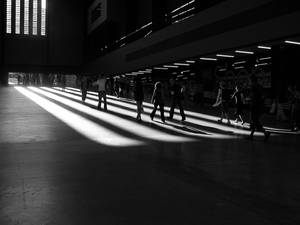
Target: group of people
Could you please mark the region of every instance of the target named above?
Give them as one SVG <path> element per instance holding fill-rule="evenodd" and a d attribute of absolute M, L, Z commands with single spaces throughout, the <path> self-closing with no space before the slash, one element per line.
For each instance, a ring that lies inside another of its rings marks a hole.
<path fill-rule="evenodd" d="M 96 81 L 90 82 L 87 77 L 83 75 L 80 80 L 81 81 L 80 85 L 82 94 L 82 101 L 85 101 L 87 93 L 88 88 L 90 83 L 93 86 L 97 86 L 98 95 L 99 99 L 98 104 L 98 109 L 101 110 L 101 104 L 103 100 L 104 106 L 104 110 L 108 111 L 107 110 L 107 99 L 106 97 L 107 93 L 106 89 L 111 91 L 110 83 L 110 79 L 106 79 L 103 75 L 99 75 Z M 170 84 L 171 106 L 168 119 L 173 119 L 174 111 L 175 107 L 178 107 L 183 121 L 186 119 L 182 103 L 183 99 L 183 93 L 184 89 L 179 85 L 175 79 L 172 78 L 169 80 Z M 158 107 L 159 107 L 160 111 L 161 121 L 165 122 L 164 110 L 165 100 L 165 95 L 163 89 L 162 82 L 156 82 L 154 86 L 154 90 L 152 95 L 151 102 L 154 106 L 153 110 L 150 115 L 151 120 L 153 120 Z M 134 88 L 133 92 L 134 94 L 134 98 L 136 102 L 137 110 L 137 116 L 136 118 L 139 123 L 142 119 L 141 115 L 143 110 L 144 92 L 143 85 L 141 79 L 138 75 L 134 80 Z M 120 97 L 118 92 L 115 89 L 115 96 Z"/>
<path fill-rule="evenodd" d="M 227 124 L 231 124 L 228 111 L 229 109 L 229 103 L 230 99 L 235 99 L 235 115 L 234 113 L 235 122 L 240 122 L 244 125 L 243 114 L 243 110 L 245 103 L 244 96 L 239 87 L 240 86 L 235 86 L 235 92 L 230 96 L 229 90 L 225 86 L 225 82 L 219 82 L 219 88 L 217 97 L 214 107 L 220 107 L 221 111 L 221 118 L 217 122 L 222 122 L 225 116 L 227 120 Z M 258 82 L 256 77 L 252 76 L 250 79 L 250 86 L 251 84 L 250 93 L 251 97 L 250 112 L 251 116 L 250 123 L 250 131 L 251 129 L 250 135 L 248 138 L 252 140 L 255 131 L 263 132 L 265 136 L 266 141 L 269 137 L 271 132 L 266 131 L 263 126 L 261 122 L 261 117 L 263 113 L 264 109 L 264 105 L 263 90 L 261 86 Z"/>
<path fill-rule="evenodd" d="M 236 86 L 233 94 L 226 87 L 224 82 L 220 82 L 216 102 L 212 105 L 215 107 L 219 107 L 221 111 L 221 116 L 218 122 L 222 122 L 225 117 L 228 124 L 231 124 L 229 116 L 229 102 L 234 99 L 235 105 L 235 110 L 234 117 L 236 123 L 240 122 L 244 125 L 243 112 L 245 103 L 245 99 L 242 91 L 241 91 L 239 86 Z M 249 139 L 253 139 L 254 132 L 259 131 L 265 133 L 265 141 L 270 137 L 270 132 L 266 131 L 261 123 L 261 117 L 264 111 L 263 89 L 258 82 L 256 77 L 252 75 L 251 80 L 250 96 L 251 100 L 250 109 L 251 116 L 250 125 L 250 131 Z M 107 110 L 107 100 L 106 95 L 108 90 L 110 94 L 115 94 L 118 98 L 120 92 L 116 89 L 117 85 L 112 85 L 115 81 L 111 83 L 111 78 L 107 79 L 102 75 L 100 75 L 95 82 L 89 82 L 88 78 L 83 76 L 81 80 L 82 101 L 85 101 L 89 83 L 94 86 L 97 86 L 98 96 L 99 98 L 98 109 L 101 109 L 102 101 L 104 104 L 104 110 Z M 168 88 L 171 99 L 171 104 L 168 119 L 173 119 L 174 110 L 177 106 L 179 108 L 182 121 L 185 121 L 186 117 L 183 107 L 184 93 L 184 89 L 174 78 L 170 78 Z M 165 112 L 164 108 L 166 100 L 164 91 L 163 82 L 157 81 L 154 86 L 154 90 L 152 95 L 151 102 L 154 106 L 150 116 L 151 120 L 154 119 L 158 106 L 160 111 L 160 118 L 163 123 L 165 122 Z M 136 119 L 138 122 L 142 121 L 142 117 L 144 96 L 144 91 L 143 84 L 140 77 L 136 76 L 134 80 L 134 86 L 133 93 L 137 108 L 137 114 Z M 293 97 L 292 112 L 292 117 L 295 121 L 296 103 L 296 89 L 289 89 L 289 90 Z M 295 124 L 293 124 L 294 128 Z"/>

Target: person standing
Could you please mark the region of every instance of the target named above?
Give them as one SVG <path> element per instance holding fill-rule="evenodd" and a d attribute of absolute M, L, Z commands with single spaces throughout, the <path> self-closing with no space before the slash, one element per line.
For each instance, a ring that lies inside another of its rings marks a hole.
<path fill-rule="evenodd" d="M 95 82 L 93 82 L 93 86 L 98 86 L 98 99 L 99 97 L 98 109 L 101 110 L 101 105 L 102 99 L 103 97 L 104 106 L 104 110 L 107 110 L 107 106 L 106 91 L 106 79 L 103 75 L 99 75 L 97 81 Z"/>
<path fill-rule="evenodd" d="M 264 105 L 264 100 L 262 96 L 262 88 L 258 82 L 256 77 L 252 76 L 250 80 L 251 86 L 251 104 L 250 108 L 251 116 L 250 128 L 251 132 L 249 138 L 251 140 L 253 139 L 253 135 L 256 130 L 264 133 L 265 137 L 265 141 L 267 141 L 270 135 L 270 132 L 266 131 L 260 121 L 260 119 L 263 113 Z"/>
<path fill-rule="evenodd" d="M 228 114 L 229 106 L 228 104 L 229 98 L 228 90 L 225 87 L 224 81 L 223 83 L 222 80 L 219 84 L 218 94 L 217 97 L 216 101 L 213 105 L 213 107 L 217 107 L 219 106 L 221 110 L 221 116 L 219 120 L 217 121 L 222 123 L 224 116 L 227 120 L 227 124 L 231 124 Z"/>
<path fill-rule="evenodd" d="M 136 102 L 137 108 L 137 118 L 136 118 L 139 123 L 141 120 L 142 106 L 144 98 L 144 94 L 143 87 L 141 80 L 142 79 L 138 76 L 136 76 L 134 82 L 135 80 L 134 91 L 134 97 Z"/>
<path fill-rule="evenodd" d="M 170 87 L 171 101 L 171 106 L 169 115 L 169 119 L 173 119 L 174 111 L 174 110 L 177 105 L 180 110 L 180 114 L 182 118 L 182 121 L 185 121 L 186 118 L 185 115 L 182 103 L 183 99 L 183 88 L 178 84 L 174 78 L 171 78 L 170 81 Z"/>
<path fill-rule="evenodd" d="M 154 108 L 150 115 L 151 121 L 154 118 L 158 105 L 160 109 L 161 119 L 163 123 L 165 122 L 164 111 L 164 98 L 162 89 L 162 85 L 161 82 L 156 82 L 155 84 L 155 88 L 151 99 L 151 103 L 154 104 Z"/>
<path fill-rule="evenodd" d="M 236 85 L 234 94 L 231 97 L 235 99 L 235 106 L 236 110 L 234 116 L 236 120 L 235 121 L 237 124 L 239 120 L 244 124 L 243 117 L 242 119 L 243 114 L 244 100 L 244 96 L 242 92 L 240 90 L 238 86 L 239 85 Z"/>

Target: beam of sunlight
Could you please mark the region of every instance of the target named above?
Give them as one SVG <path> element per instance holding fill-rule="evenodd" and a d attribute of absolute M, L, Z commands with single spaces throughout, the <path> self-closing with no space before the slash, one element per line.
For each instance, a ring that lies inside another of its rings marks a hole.
<path fill-rule="evenodd" d="M 87 138 L 97 143 L 109 146 L 117 146 L 121 147 L 126 146 L 133 146 L 142 145 L 143 143 L 137 140 L 132 139 L 124 137 L 110 130 L 100 126 L 97 124 L 64 108 L 44 98 L 43 98 L 36 94 L 22 87 L 15 87 L 17 91 L 18 91 L 25 96 L 47 111 L 54 116 Z"/>
<path fill-rule="evenodd" d="M 185 125 L 180 124 L 170 121 L 169 120 L 166 124 L 160 123 L 155 123 L 155 125 L 165 128 L 169 130 L 175 131 L 175 132 L 187 135 L 200 137 L 211 138 L 233 138 L 228 135 L 205 131 L 200 129 L 198 129 Z M 109 111 L 111 111 L 132 117 L 136 117 L 136 113 L 132 111 L 123 109 L 115 106 L 109 105 L 108 107 Z M 58 91 L 61 89 L 55 88 L 57 90 L 46 88 L 43 89 L 52 90 L 52 92 L 58 93 L 62 95 L 73 99 L 80 100 L 82 99 L 78 96 L 73 95 L 72 93 L 76 94 L 80 94 L 76 91 L 67 90 L 66 92 L 64 92 Z M 127 103 L 121 102 L 117 100 L 108 99 L 108 102 L 111 102 L 118 105 L 123 106 L 129 109 L 135 110 L 137 106 Z M 86 99 L 86 102 L 95 106 L 97 106 L 98 102 L 98 98 L 92 95 L 88 95 L 90 99 Z M 149 116 L 144 114 L 143 120 L 151 123 L 153 123 L 152 122 Z M 200 132 L 198 133 L 192 133 L 184 130 L 184 128 L 191 130 L 195 132 Z M 148 109 L 144 108 L 144 112 L 150 113 L 152 109 Z M 205 133 L 206 134 L 198 134 L 200 133 Z M 178 129 L 178 128 L 182 128 L 183 129 Z M 202 121 L 204 124 L 205 122 Z M 249 134 L 249 132 L 246 133 Z M 94 100 L 91 99 L 96 99 Z"/>
<path fill-rule="evenodd" d="M 206 121 L 199 119 L 197 119 L 190 117 L 186 120 L 191 123 L 201 126 L 203 126 L 227 132 L 230 132 L 234 134 L 243 135 L 249 135 L 249 131 L 240 129 L 225 125 L 212 122 Z M 110 95 L 108 101 L 109 102 L 122 106 L 126 107 L 130 109 L 135 110 L 136 106 L 132 104 L 123 102 L 121 102 L 116 98 L 112 98 Z M 198 114 L 202 113 L 196 113 L 188 111 L 186 111 L 186 115 L 193 115 L 195 118 Z M 206 119 L 219 118 L 207 115 L 202 116 L 202 114 L 201 117 L 206 117 L 203 119 Z M 144 111 L 144 112 L 149 113 L 151 113 L 152 109 L 150 108 L 146 108 L 145 106 Z M 92 99 L 98 100 L 98 97 L 88 94 L 87 96 Z M 68 92 L 76 94 L 78 94 L 78 88 L 77 91 L 73 90 L 68 90 Z M 154 107 L 151 104 L 147 103 L 142 103 L 145 105 L 150 107 Z M 261 136 L 264 134 L 260 133 L 255 133 L 256 136 Z M 177 115 L 174 115 L 174 119 L 178 118 L 179 120 L 179 116 L 177 112 Z M 170 107 L 165 107 L 165 110 L 170 110 Z M 168 120 L 168 123 L 172 124 L 171 120 L 170 123 Z M 207 133 L 209 132 L 204 131 Z M 217 119 L 213 120 L 216 121 L 216 120 Z M 112 107 L 111 105 L 110 108 Z"/>
<path fill-rule="evenodd" d="M 219 118 L 219 117 L 192 111 L 185 110 L 186 117 L 187 116 L 191 116 L 196 118 L 208 120 L 216 122 Z M 295 131 L 291 131 L 288 129 L 284 129 L 276 128 L 268 126 L 263 126 L 266 128 L 265 129 L 277 134 L 291 134 L 296 135 L 300 134 L 300 131 L 296 132 Z M 230 120 L 233 125 L 237 128 L 248 129 L 250 129 L 250 124 L 248 123 L 244 123 L 243 125 L 238 123 L 235 123 L 234 120 Z M 99 99 L 95 96 L 97 96 L 97 92 L 89 91 L 88 92 L 90 95 L 87 96 L 94 99 Z M 77 94 L 81 93 L 79 89 L 73 88 L 69 88 L 71 93 Z M 174 116 L 175 119 L 180 119 L 179 109 L 175 109 Z M 145 102 L 143 102 L 144 109 L 146 107 L 153 109 L 153 105 L 149 103 Z M 110 99 L 119 101 L 119 99 L 115 96 L 108 95 L 108 101 L 110 101 Z M 135 104 L 134 100 L 124 98 L 123 100 L 127 101 L 130 104 Z M 170 107 L 165 107 L 165 110 L 168 111 L 170 110 Z M 188 119 L 188 121 L 190 121 L 190 117 Z M 228 127 L 229 126 L 223 125 L 224 126 Z M 60 90 L 62 89 L 56 88 Z M 223 124 L 218 124 L 221 125 Z"/>
<path fill-rule="evenodd" d="M 177 133 L 193 136 L 209 138 L 231 138 L 228 136 L 215 133 L 209 133 L 209 132 L 190 127 L 186 125 L 179 125 L 173 122 L 169 122 L 164 124 L 160 123 L 155 123 L 155 126 L 156 125 L 163 128 L 174 131 Z M 129 110 L 122 109 L 122 108 L 110 105 L 108 107 L 109 111 L 115 112 L 124 115 L 129 116 L 134 118 L 136 115 L 136 113 Z M 60 88 L 55 88 L 56 90 L 52 89 L 52 92 L 53 91 L 67 97 L 78 100 L 82 99 L 78 96 L 73 95 L 72 93 L 76 94 L 80 94 L 78 92 L 74 91 L 67 90 L 66 92 L 62 92 Z M 90 99 L 86 99 L 87 103 L 92 105 L 97 106 L 98 102 L 98 97 L 88 95 Z M 126 103 L 121 102 L 108 99 L 108 103 L 109 102 L 115 101 L 113 102 L 118 105 L 123 104 L 125 104 L 125 108 L 127 105 L 132 109 L 135 110 L 137 106 Z M 152 122 L 149 116 L 148 116 L 143 113 L 144 116 L 142 120 L 147 122 L 152 123 Z M 184 128 L 185 128 L 199 132 L 198 134 L 197 134 L 185 131 Z M 183 130 L 177 129 L 181 127 Z M 199 134 L 200 133 L 206 133 L 204 134 Z M 66 93 L 69 92 L 71 93 Z M 96 100 L 91 100 L 94 99 Z"/>
<path fill-rule="evenodd" d="M 182 142 L 193 141 L 191 138 L 187 138 L 168 134 L 154 129 L 152 128 L 146 127 L 135 122 L 113 115 L 108 112 L 99 111 L 87 106 L 82 104 L 57 95 L 58 93 L 70 98 L 81 101 L 81 97 L 76 96 L 65 93 L 61 93 L 55 90 L 48 88 L 44 87 L 43 90 L 36 88 L 30 88 L 30 89 L 45 96 L 61 103 L 79 111 L 87 114 L 95 118 L 109 123 L 118 128 L 126 131 L 141 137 L 148 138 L 158 141 L 178 142 Z M 87 99 L 86 102 L 95 106 L 97 106 L 97 102 Z M 57 94 L 51 94 L 55 92 Z M 111 107 L 108 109 L 111 110 Z"/>

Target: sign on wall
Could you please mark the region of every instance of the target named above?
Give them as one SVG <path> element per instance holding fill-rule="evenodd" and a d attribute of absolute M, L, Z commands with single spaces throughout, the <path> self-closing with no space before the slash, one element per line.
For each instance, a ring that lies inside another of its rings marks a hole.
<path fill-rule="evenodd" d="M 107 0 L 95 0 L 88 10 L 88 32 L 89 34 L 104 22 L 107 18 Z"/>

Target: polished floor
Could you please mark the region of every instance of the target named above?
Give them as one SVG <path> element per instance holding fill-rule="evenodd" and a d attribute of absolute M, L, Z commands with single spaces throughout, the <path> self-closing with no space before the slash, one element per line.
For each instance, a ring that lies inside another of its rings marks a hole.
<path fill-rule="evenodd" d="M 130 100 L 108 97 L 108 112 L 96 110 L 96 93 L 90 93 L 85 104 L 81 102 L 80 92 L 76 89 L 39 88 L 7 87 L 0 89 L 0 225 L 149 225 L 228 225 L 295 225 L 300 224 L 300 146 L 299 134 L 291 133 L 283 129 L 269 128 L 272 134 L 268 142 L 264 142 L 262 134 L 257 134 L 253 141 L 247 140 L 248 126 L 218 124 L 214 116 L 188 111 L 186 122 L 181 123 L 178 111 L 175 120 L 163 124 L 158 117 L 151 121 L 149 115 L 151 104 L 144 104 L 143 123 L 135 122 L 135 104 Z"/>

